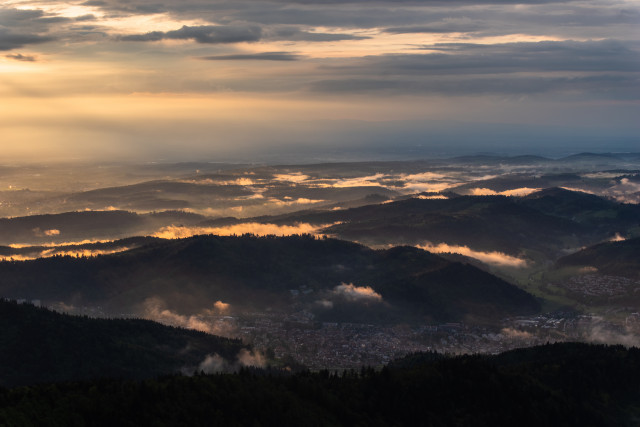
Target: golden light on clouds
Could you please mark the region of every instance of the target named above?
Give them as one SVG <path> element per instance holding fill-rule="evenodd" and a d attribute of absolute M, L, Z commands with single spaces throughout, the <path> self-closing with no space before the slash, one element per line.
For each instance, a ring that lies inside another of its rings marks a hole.
<path fill-rule="evenodd" d="M 533 193 L 541 190 L 541 188 L 534 188 L 522 187 L 524 188 L 519 188 L 501 191 L 496 191 L 486 188 L 473 188 L 469 190 L 469 194 L 475 196 L 495 195 L 512 196 L 521 197 L 526 196 Z"/>
<path fill-rule="evenodd" d="M 417 245 L 418 248 L 434 253 L 454 253 L 477 259 L 482 262 L 489 264 L 503 267 L 524 268 L 528 265 L 527 261 L 524 259 L 508 255 L 504 253 L 496 251 L 487 252 L 474 250 L 467 246 L 455 245 L 449 245 L 445 243 L 434 244 L 430 243 L 426 243 L 422 245 Z"/>
<path fill-rule="evenodd" d="M 640 104 L 628 89 L 637 79 L 638 35 L 633 17 L 640 13 L 638 2 L 618 0 L 500 4 L 480 2 L 441 5 L 430 2 L 379 1 L 372 6 L 359 2 L 298 2 L 259 0 L 232 2 L 185 0 L 178 2 L 154 2 L 22 0 L 3 2 L 0 6 L 0 126 L 9 158 L 149 158 L 174 158 L 183 152 L 185 143 L 194 154 L 220 160 L 232 155 L 254 157 L 257 150 L 325 149 L 325 145 L 363 147 L 443 147 L 485 144 L 514 148 L 526 142 L 514 142 L 513 134 L 493 136 L 495 126 L 521 123 L 546 129 L 560 125 L 593 136 L 589 127 L 607 127 L 607 143 L 617 135 L 637 136 L 637 121 L 629 111 Z M 475 140 L 478 131 L 459 133 L 459 123 L 488 124 L 484 142 Z"/>
<path fill-rule="evenodd" d="M 328 227 L 334 224 L 313 225 L 306 223 L 298 223 L 294 225 L 287 225 L 267 224 L 252 222 L 220 227 L 197 227 L 175 226 L 163 227 L 151 236 L 167 239 L 177 239 L 206 234 L 211 234 L 223 236 L 250 234 L 261 236 L 273 235 L 278 236 L 284 236 L 304 234 L 319 234 L 320 230 Z"/>

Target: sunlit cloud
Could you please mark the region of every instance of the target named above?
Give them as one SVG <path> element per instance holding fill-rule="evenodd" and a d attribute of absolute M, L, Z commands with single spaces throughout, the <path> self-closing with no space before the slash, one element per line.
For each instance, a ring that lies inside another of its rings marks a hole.
<path fill-rule="evenodd" d="M 51 248 L 66 246 L 76 246 L 89 244 L 113 242 L 113 240 L 87 239 L 79 241 L 54 242 L 38 243 L 37 246 Z M 14 243 L 7 245 L 10 247 L 16 249 L 20 249 L 35 246 L 31 243 Z"/>
<path fill-rule="evenodd" d="M 598 179 L 610 179 L 617 178 L 623 175 L 625 175 L 624 174 L 612 172 L 592 172 L 594 173 L 589 173 L 581 174 L 580 176 L 585 178 Z"/>
<path fill-rule="evenodd" d="M 607 195 L 611 196 L 619 202 L 624 203 L 633 203 L 635 204 L 640 203 L 640 182 L 635 182 L 627 178 L 622 178 L 619 183 L 617 183 L 608 189 L 606 193 Z"/>
<path fill-rule="evenodd" d="M 621 233 L 616 233 L 614 236 L 609 239 L 609 241 L 614 242 L 624 241 L 627 239 L 623 236 L 619 234 Z"/>
<path fill-rule="evenodd" d="M 349 178 L 345 179 L 337 180 L 332 184 L 329 185 L 336 188 L 360 187 L 375 186 L 383 186 L 378 181 L 385 178 L 386 174 L 378 173 L 373 175 L 354 178 Z"/>
<path fill-rule="evenodd" d="M 424 200 L 445 200 L 449 198 L 445 195 L 439 194 L 435 195 L 419 195 L 414 198 L 416 198 Z"/>
<path fill-rule="evenodd" d="M 278 206 L 285 206 L 302 205 L 315 204 L 325 202 L 325 200 L 317 200 L 305 198 L 300 198 L 288 200 L 281 200 L 272 198 L 268 200 L 269 203 Z"/>
<path fill-rule="evenodd" d="M 453 253 L 462 255 L 476 259 L 487 264 L 505 267 L 524 268 L 528 266 L 528 262 L 524 259 L 511 256 L 504 253 L 495 251 L 487 252 L 473 250 L 468 247 L 469 246 L 449 245 L 445 243 L 436 244 L 426 243 L 422 245 L 417 245 L 418 248 L 434 253 Z"/>
<path fill-rule="evenodd" d="M 41 230 L 40 228 L 36 228 L 32 230 L 34 231 L 33 232 L 36 237 L 49 237 L 56 236 L 60 235 L 60 230 L 56 229 Z"/>
<path fill-rule="evenodd" d="M 304 234 L 320 234 L 321 230 L 333 224 L 314 225 L 306 223 L 299 223 L 292 225 L 281 225 L 251 222 L 219 227 L 200 227 L 172 226 L 164 227 L 151 235 L 154 237 L 169 239 L 174 239 L 185 238 L 197 235 L 202 235 L 211 234 L 223 236 L 250 234 L 261 236 L 273 235 L 278 236 L 284 236 Z"/>
<path fill-rule="evenodd" d="M 412 192 L 431 192 L 435 193 L 444 191 L 457 185 L 457 184 L 437 182 L 409 182 L 404 185 L 403 190 L 409 190 Z"/>
<path fill-rule="evenodd" d="M 26 254 L 17 254 L 0 256 L 0 261 L 24 261 L 33 260 L 41 258 L 49 258 L 57 256 L 68 256 L 77 258 L 84 257 L 89 258 L 104 255 L 108 255 L 126 251 L 132 248 L 129 247 L 119 247 L 111 249 L 62 249 L 54 248 L 36 251 Z"/>
<path fill-rule="evenodd" d="M 59 158 L 189 158 L 244 159 L 275 151 L 290 153 L 354 148 L 369 152 L 368 148 L 404 148 L 406 157 L 452 151 L 522 151 L 525 144 L 554 148 L 570 129 L 573 141 L 592 136 L 600 128 L 599 147 L 613 147 L 612 140 L 637 136 L 637 121 L 629 108 L 637 103 L 638 3 L 631 1 L 528 1 L 521 5 L 508 2 L 430 2 L 379 1 L 367 8 L 359 1 L 262 1 L 218 2 L 187 0 L 178 2 L 136 1 L 62 1 L 8 0 L 0 6 L 0 82 L 0 119 L 7 156 L 23 160 Z M 406 176 L 409 183 L 436 182 L 437 174 L 426 172 Z M 518 131 L 501 136 L 497 122 L 518 126 Z M 375 186 L 376 180 L 366 180 L 336 185 Z M 552 141 L 542 137 L 559 133 L 563 134 Z M 412 184 L 415 191 L 434 190 Z M 539 127 L 548 131 L 526 136 Z"/>
<path fill-rule="evenodd" d="M 469 190 L 469 193 L 474 196 L 497 195 L 509 196 L 520 197 L 526 196 L 533 193 L 542 190 L 539 188 L 533 188 L 524 187 L 520 188 L 512 189 L 498 192 L 487 188 L 473 188 Z"/>
<path fill-rule="evenodd" d="M 279 174 L 275 174 L 273 177 L 274 180 L 279 181 L 283 181 L 297 183 L 301 183 L 305 181 L 309 180 L 310 176 L 297 172 L 299 173 Z"/>
<path fill-rule="evenodd" d="M 230 309 L 230 305 L 229 303 L 225 303 L 219 300 L 214 303 L 214 307 L 217 311 L 222 312 L 226 312 Z"/>
<path fill-rule="evenodd" d="M 423 172 L 423 173 L 400 175 L 399 178 L 403 180 L 417 182 L 426 182 L 438 180 L 448 180 L 452 178 L 444 174 L 432 172 Z"/>
<path fill-rule="evenodd" d="M 186 315 L 180 314 L 167 308 L 165 303 L 159 297 L 151 297 L 144 300 L 142 314 L 147 318 L 162 323 L 201 331 L 209 333 L 216 333 L 213 325 L 203 320 L 199 316 L 193 315 Z"/>
<path fill-rule="evenodd" d="M 382 296 L 376 292 L 369 286 L 356 286 L 352 283 L 342 283 L 333 289 L 332 293 L 337 296 L 344 298 L 349 301 L 356 302 L 382 302 Z"/>

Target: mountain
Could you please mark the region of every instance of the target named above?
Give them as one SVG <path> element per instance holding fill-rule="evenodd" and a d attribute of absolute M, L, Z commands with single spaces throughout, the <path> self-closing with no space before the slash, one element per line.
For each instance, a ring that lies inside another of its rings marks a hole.
<path fill-rule="evenodd" d="M 304 309 L 314 312 L 319 319 L 366 322 L 483 319 L 498 319 L 508 315 L 536 313 L 540 306 L 532 296 L 512 285 L 475 267 L 450 261 L 414 247 L 400 247 L 376 251 L 357 244 L 333 239 L 316 239 L 310 236 L 272 237 L 252 237 L 196 236 L 188 239 L 159 241 L 121 253 L 90 258 L 56 257 L 29 261 L 0 263 L 0 295 L 13 298 L 39 299 L 50 303 L 61 302 L 78 306 L 101 306 L 119 313 L 133 312 L 143 316 L 148 312 L 150 299 L 159 300 L 166 309 L 190 315 L 212 309 L 215 302 L 220 301 L 236 310 L 247 309 L 290 311 Z"/>
<path fill-rule="evenodd" d="M 179 211 L 169 211 L 140 214 L 124 211 L 114 210 L 112 211 L 90 211 L 70 212 L 58 214 L 37 215 L 9 218 L 0 218 L 0 245 L 6 245 L 18 243 L 27 244 L 60 243 L 89 240 L 108 239 L 114 239 L 152 233 L 162 227 L 174 224 L 179 225 L 192 225 L 202 221 L 206 218 L 200 215 Z"/>
<path fill-rule="evenodd" d="M 619 241 L 606 242 L 586 248 L 575 253 L 559 259 L 555 265 L 556 268 L 570 267 L 588 267 L 595 268 L 598 273 L 616 276 L 625 276 L 633 278 L 640 278 L 640 238 L 635 238 Z"/>
<path fill-rule="evenodd" d="M 640 205 L 619 203 L 591 194 L 559 188 L 549 188 L 523 197 L 521 203 L 546 214 L 571 220 L 577 223 L 588 227 L 594 231 L 603 233 L 622 232 L 633 227 L 637 227 L 640 223 Z"/>
<path fill-rule="evenodd" d="M 302 373 L 287 375 L 258 370 L 244 370 L 237 374 L 182 376 L 173 376 L 139 382 L 112 380 L 57 384 L 0 391 L 0 425 L 212 425 L 345 426 L 408 426 L 423 425 L 446 426 L 635 426 L 640 414 L 640 349 L 624 347 L 566 343 L 517 350 L 494 356 L 471 355 L 447 357 L 430 353 L 413 355 L 396 361 L 379 371 L 363 368 L 359 371 Z"/>
<path fill-rule="evenodd" d="M 247 348 L 240 340 L 223 338 L 192 330 L 165 326 L 151 321 L 138 319 L 97 319 L 63 314 L 26 304 L 18 304 L 14 301 L 0 300 L 0 386 L 7 387 L 37 383 L 111 377 L 141 379 L 188 370 L 193 372 L 208 355 L 218 354 L 232 364 L 240 351 Z"/>
<path fill-rule="evenodd" d="M 557 188 L 551 188 L 534 193 L 526 197 L 486 196 L 461 196 L 451 193 L 442 193 L 443 199 L 413 198 L 343 210 L 329 211 L 309 210 L 278 216 L 254 218 L 255 221 L 282 224 L 301 222 L 316 224 L 338 223 L 322 231 L 340 238 L 376 245 L 395 244 L 421 244 L 426 242 L 466 246 L 478 251 L 496 251 L 518 256 L 524 251 L 537 251 L 552 259 L 556 258 L 576 247 L 595 243 L 640 226 L 640 206 L 619 203 L 589 194 Z"/>
<path fill-rule="evenodd" d="M 151 237 L 132 237 L 113 241 L 53 245 L 49 244 L 41 246 L 0 246 L 0 257 L 9 260 L 18 260 L 33 259 L 43 257 L 71 255 L 69 256 L 88 256 L 113 253 L 119 252 L 142 246 L 158 240 L 157 238 Z"/>

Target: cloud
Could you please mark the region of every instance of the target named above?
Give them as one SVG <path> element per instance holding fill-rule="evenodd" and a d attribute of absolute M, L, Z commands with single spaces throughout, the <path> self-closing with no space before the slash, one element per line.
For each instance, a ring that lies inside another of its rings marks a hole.
<path fill-rule="evenodd" d="M 636 58 L 639 47 L 637 41 L 603 40 L 601 41 L 551 41 L 490 44 L 456 43 L 428 45 L 423 48 L 431 53 L 421 54 L 402 54 L 370 56 L 351 63 L 337 64 L 333 66 L 327 65 L 326 69 L 339 69 L 345 77 L 351 74 L 368 74 L 382 72 L 407 76 L 413 75 L 448 76 L 475 74 L 507 74 L 521 72 L 543 71 L 556 72 L 560 71 L 637 72 L 640 66 L 640 59 Z"/>
<path fill-rule="evenodd" d="M 182 314 L 168 309 L 165 302 L 159 297 L 150 297 L 144 300 L 139 310 L 139 315 L 145 318 L 156 321 L 160 323 L 197 330 L 211 334 L 229 337 L 234 337 L 238 335 L 237 327 L 234 323 L 226 321 L 225 319 L 210 319 L 211 316 L 219 316 L 222 312 L 219 307 L 226 305 L 220 301 L 213 305 L 214 309 L 204 309 L 199 312 L 190 314 Z M 229 308 L 228 304 L 225 310 Z"/>
<path fill-rule="evenodd" d="M 51 237 L 60 235 L 60 230 L 56 229 L 54 229 L 42 230 L 38 227 L 32 230 L 35 236 L 38 237 Z"/>
<path fill-rule="evenodd" d="M 286 52 L 261 52 L 263 53 L 245 54 L 239 54 L 223 55 L 200 57 L 199 59 L 214 61 L 248 60 L 271 61 L 294 61 L 299 60 L 305 56 Z"/>
<path fill-rule="evenodd" d="M 222 302 L 222 301 L 219 300 L 215 302 L 214 305 L 215 310 L 219 311 L 220 312 L 227 312 L 230 308 L 230 304 Z"/>
<path fill-rule="evenodd" d="M 559 187 L 565 190 L 576 192 L 579 192 L 589 194 L 595 194 L 594 192 L 589 190 L 573 187 L 568 187 L 564 186 L 566 187 Z"/>
<path fill-rule="evenodd" d="M 297 223 L 293 225 L 279 225 L 267 223 L 261 223 L 251 222 L 219 227 L 200 227 L 172 226 L 164 227 L 151 235 L 154 237 L 169 239 L 176 239 L 190 237 L 195 235 L 212 234 L 224 236 L 250 234 L 261 236 L 271 235 L 284 236 L 303 234 L 317 234 L 323 229 L 332 224 L 315 225 L 304 223 Z"/>
<path fill-rule="evenodd" d="M 400 174 L 400 178 L 407 181 L 424 182 L 432 181 L 437 180 L 441 180 L 450 179 L 450 176 L 444 174 L 432 172 L 425 172 L 421 173 L 401 175 Z"/>
<path fill-rule="evenodd" d="M 273 40 L 294 41 L 319 42 L 331 42 L 349 40 L 363 40 L 371 38 L 367 36 L 361 36 L 350 34 L 313 32 L 305 31 L 295 28 L 285 27 L 283 28 L 278 28 L 269 32 L 265 35 L 265 39 Z"/>
<path fill-rule="evenodd" d="M 322 78 L 318 72 L 316 80 L 308 81 L 304 87 L 310 92 L 331 93 L 391 93 L 406 94 L 413 93 L 459 95 L 506 94 L 555 92 L 576 93 L 590 93 L 595 96 L 634 99 L 640 98 L 640 89 L 627 92 L 629 87 L 636 88 L 640 68 L 639 41 L 603 40 L 599 41 L 552 41 L 491 44 L 456 43 L 428 45 L 423 47 L 430 53 L 418 54 L 393 54 L 375 55 L 359 58 L 336 59 L 319 67 L 330 78 Z"/>
<path fill-rule="evenodd" d="M 430 26 L 410 26 L 392 27 L 382 30 L 386 33 L 397 34 L 411 34 L 418 33 L 431 34 L 454 33 L 461 32 L 461 33 L 473 31 L 479 29 L 480 27 L 476 25 L 452 25 L 449 23 L 446 22 L 442 23 L 436 23 Z"/>
<path fill-rule="evenodd" d="M 511 196 L 521 197 L 526 196 L 533 193 L 542 190 L 539 188 L 533 188 L 523 187 L 514 189 L 506 190 L 499 192 L 486 188 L 471 188 L 468 193 L 475 196 L 496 195 Z"/>
<path fill-rule="evenodd" d="M 433 192 L 437 193 L 449 189 L 457 184 L 446 183 L 440 182 L 430 182 L 432 183 L 424 182 L 408 182 L 404 185 L 403 189 L 408 190 L 415 192 Z"/>
<path fill-rule="evenodd" d="M 56 248 L 40 250 L 39 247 L 35 247 L 33 252 L 0 256 L 0 261 L 25 261 L 43 258 L 49 258 L 57 256 L 84 257 L 93 257 L 103 255 L 107 255 L 126 251 L 132 248 L 127 247 L 121 247 L 110 249 L 74 249 Z"/>
<path fill-rule="evenodd" d="M 224 372 L 229 372 L 229 365 L 226 359 L 216 353 L 207 355 L 204 360 L 200 363 L 198 367 L 198 371 L 201 371 L 207 374 L 210 374 Z"/>
<path fill-rule="evenodd" d="M 512 328 L 504 328 L 501 330 L 501 334 L 504 335 L 509 338 L 522 339 L 529 339 L 535 336 L 532 335 L 532 334 L 526 331 L 522 331 Z"/>
<path fill-rule="evenodd" d="M 337 180 L 332 184 L 328 185 L 335 188 L 363 187 L 367 187 L 369 186 L 374 187 L 385 186 L 378 182 L 378 181 L 385 178 L 387 176 L 381 173 L 377 173 L 373 175 L 352 178 L 348 178 Z"/>
<path fill-rule="evenodd" d="M 172 40 L 194 40 L 199 43 L 212 44 L 217 44 L 247 42 L 255 42 L 261 39 L 262 32 L 259 26 L 232 26 L 218 25 L 214 26 L 210 25 L 204 26 L 185 26 L 180 29 L 166 32 L 156 31 L 150 32 L 143 34 L 120 36 L 121 40 L 128 41 L 157 41 L 169 39 Z"/>
<path fill-rule="evenodd" d="M 435 200 L 439 199 L 442 200 L 448 199 L 448 197 L 444 195 L 440 194 L 435 194 L 437 195 L 420 195 L 416 196 L 416 198 L 424 200 Z"/>
<path fill-rule="evenodd" d="M 0 27 L 0 51 L 6 50 L 10 50 L 23 47 L 26 45 L 33 44 L 43 43 L 55 40 L 53 37 L 47 36 L 42 36 L 34 34 L 14 33 Z"/>
<path fill-rule="evenodd" d="M 266 357 L 257 351 L 250 351 L 246 349 L 241 349 L 237 356 L 238 361 L 241 366 L 252 367 L 265 367 L 267 362 Z"/>
<path fill-rule="evenodd" d="M 630 347 L 636 347 L 640 346 L 640 336 L 630 330 L 622 331 L 610 327 L 602 318 L 596 317 L 592 317 L 590 326 L 586 334 L 586 340 L 592 342 L 612 345 L 615 344 L 619 344 Z"/>
<path fill-rule="evenodd" d="M 616 233 L 616 234 L 608 240 L 611 242 L 615 242 L 624 241 L 627 239 L 619 234 L 621 233 Z"/>
<path fill-rule="evenodd" d="M 324 299 L 320 300 L 315 301 L 315 304 L 319 307 L 325 309 L 332 309 L 334 305 L 332 301 Z"/>
<path fill-rule="evenodd" d="M 19 61 L 30 62 L 35 62 L 37 57 L 33 56 L 20 54 L 10 54 L 4 56 L 8 58 Z"/>
<path fill-rule="evenodd" d="M 307 175 L 298 172 L 294 173 L 280 174 L 275 174 L 273 177 L 274 180 L 279 181 L 286 181 L 296 183 L 300 183 L 310 179 L 311 178 Z"/>
<path fill-rule="evenodd" d="M 504 253 L 495 251 L 489 252 L 476 251 L 471 249 L 467 246 L 449 245 L 445 243 L 442 243 L 435 245 L 428 242 L 423 245 L 417 245 L 418 248 L 434 253 L 454 253 L 477 259 L 487 264 L 506 267 L 523 268 L 527 267 L 528 264 L 526 260 L 508 255 Z"/>
<path fill-rule="evenodd" d="M 280 200 L 272 198 L 268 202 L 277 206 L 288 206 L 304 204 L 315 204 L 325 202 L 325 200 L 317 200 L 305 198 L 301 198 L 288 200 Z M 258 197 L 261 198 L 263 197 Z"/>
<path fill-rule="evenodd" d="M 212 325 L 204 321 L 197 316 L 193 315 L 182 315 L 167 309 L 165 303 L 158 297 L 149 297 L 143 303 L 143 317 L 162 323 L 201 331 L 209 333 L 214 333 L 214 329 Z"/>
<path fill-rule="evenodd" d="M 197 370 L 209 374 L 228 372 L 235 372 L 242 367 L 255 367 L 262 368 L 267 365 L 267 358 L 261 353 L 255 350 L 250 350 L 243 348 L 238 353 L 236 356 L 236 360 L 233 364 L 216 353 L 207 355 L 203 361 L 198 366 Z M 185 372 L 189 372 L 189 369 L 184 369 Z"/>
<path fill-rule="evenodd" d="M 352 302 L 382 302 L 382 296 L 374 291 L 370 286 L 356 286 L 351 283 L 348 284 L 342 283 L 335 287 L 332 292 L 336 296 L 338 296 Z"/>

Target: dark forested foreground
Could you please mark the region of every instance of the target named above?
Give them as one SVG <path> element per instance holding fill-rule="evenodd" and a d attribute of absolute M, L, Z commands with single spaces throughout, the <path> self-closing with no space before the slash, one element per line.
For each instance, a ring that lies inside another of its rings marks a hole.
<path fill-rule="evenodd" d="M 193 372 L 209 354 L 217 354 L 231 365 L 241 350 L 246 348 L 240 340 L 228 339 L 192 330 L 167 326 L 152 321 L 137 319 L 98 319 L 62 314 L 29 305 L 0 300 L 0 386 L 9 387 L 28 384 L 107 377 L 141 379 L 174 372 L 185 371 Z"/>
<path fill-rule="evenodd" d="M 380 372 L 369 369 L 339 373 L 327 372 L 276 375 L 267 371 L 245 370 L 235 374 L 176 376 L 140 381 L 107 380 L 28 387 L 0 391 L 0 424 L 11 426 L 42 425 L 119 425 L 225 425 L 284 425 L 301 426 L 322 425 L 369 426 L 373 425 L 546 426 L 631 426 L 640 423 L 640 349 L 623 347 L 565 343 L 511 351 L 497 356 L 465 356 L 449 358 L 433 354 L 416 354 L 394 362 Z"/>

